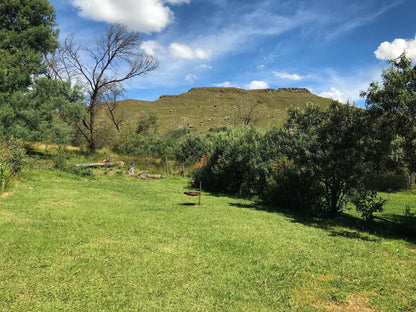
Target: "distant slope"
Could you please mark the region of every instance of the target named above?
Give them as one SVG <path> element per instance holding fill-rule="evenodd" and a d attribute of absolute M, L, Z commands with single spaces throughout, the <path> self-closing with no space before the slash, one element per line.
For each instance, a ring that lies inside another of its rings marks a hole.
<path fill-rule="evenodd" d="M 154 113 L 158 116 L 159 129 L 163 131 L 187 127 L 194 128 L 204 133 L 212 128 L 241 124 L 249 117 L 253 117 L 251 123 L 255 122 L 258 126 L 266 126 L 277 121 L 282 121 L 286 118 L 288 109 L 294 107 L 304 108 L 308 105 L 314 104 L 323 107 L 328 106 L 331 100 L 313 94 L 305 88 L 292 88 L 249 90 L 234 88 L 195 88 L 179 95 L 163 95 L 156 101 L 123 100 L 119 102 L 118 114 L 122 114 L 125 120 L 137 120 L 141 112 Z"/>

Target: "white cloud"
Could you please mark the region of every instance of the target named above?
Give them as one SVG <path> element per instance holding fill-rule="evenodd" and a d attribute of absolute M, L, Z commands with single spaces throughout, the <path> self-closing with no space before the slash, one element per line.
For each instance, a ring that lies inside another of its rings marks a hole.
<path fill-rule="evenodd" d="M 147 54 L 155 57 L 158 51 L 163 51 L 163 47 L 157 42 L 153 40 L 148 40 L 150 41 L 145 41 L 141 43 L 141 47 L 144 51 Z"/>
<path fill-rule="evenodd" d="M 201 65 L 197 67 L 200 69 L 212 70 L 212 66 L 205 64 L 201 64 Z"/>
<path fill-rule="evenodd" d="M 197 79 L 198 81 L 198 77 L 195 75 L 191 73 L 190 73 L 186 75 L 185 80 L 187 82 L 193 84 Z"/>
<path fill-rule="evenodd" d="M 367 90 L 371 81 L 376 81 L 380 78 L 381 71 L 378 66 L 370 66 L 368 67 L 363 67 L 357 70 L 355 70 L 347 74 L 341 74 L 331 69 L 325 69 L 309 75 L 307 76 L 310 81 L 306 87 L 310 90 L 316 90 L 315 93 L 321 96 L 331 98 L 345 103 L 349 101 L 357 103 L 360 105 L 364 104 L 364 99 L 360 95 L 361 91 Z"/>
<path fill-rule="evenodd" d="M 188 46 L 187 45 L 174 42 L 174 43 L 170 44 L 169 49 L 172 56 L 172 57 L 180 59 L 207 59 L 211 56 L 211 51 L 209 50 L 205 50 L 198 48 L 194 50 Z"/>
<path fill-rule="evenodd" d="M 218 87 L 226 87 L 224 88 L 231 87 L 235 87 L 235 85 L 234 85 L 228 81 L 226 81 L 221 83 L 215 84 L 213 84 L 213 86 Z"/>
<path fill-rule="evenodd" d="M 261 64 L 262 65 L 258 65 L 256 68 L 260 70 L 264 69 L 265 67 L 265 65 Z"/>
<path fill-rule="evenodd" d="M 299 80 L 303 79 L 303 77 L 299 75 L 295 74 L 290 74 L 283 72 L 279 72 L 273 71 L 274 76 L 276 76 L 278 78 L 288 80 Z"/>
<path fill-rule="evenodd" d="M 341 91 L 334 87 L 332 87 L 331 86 L 330 91 L 320 93 L 319 96 L 327 98 L 331 98 L 331 99 L 339 101 L 343 101 L 344 95 Z"/>
<path fill-rule="evenodd" d="M 255 89 L 265 89 L 269 88 L 269 86 L 266 82 L 262 81 L 253 81 L 248 85 L 248 89 L 252 90 Z"/>
<path fill-rule="evenodd" d="M 126 25 L 131 30 L 147 33 L 156 32 L 160 32 L 173 21 L 173 13 L 166 3 L 177 4 L 186 3 L 190 0 L 168 0 L 165 2 L 161 0 L 72 0 L 72 5 L 80 9 L 79 15 L 83 17 L 98 21 L 103 21 L 111 23 L 121 23 Z"/>
<path fill-rule="evenodd" d="M 399 57 L 403 52 L 406 52 L 408 58 L 416 59 L 416 35 L 415 38 L 410 40 L 400 39 L 394 39 L 391 43 L 386 41 L 380 44 L 376 51 L 374 52 L 377 59 L 384 60 L 394 59 Z"/>

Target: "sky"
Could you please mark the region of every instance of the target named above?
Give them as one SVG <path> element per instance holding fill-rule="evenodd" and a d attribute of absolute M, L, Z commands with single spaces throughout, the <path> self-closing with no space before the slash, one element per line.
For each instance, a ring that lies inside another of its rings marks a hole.
<path fill-rule="evenodd" d="M 388 68 L 387 60 L 398 57 L 404 50 L 410 58 L 416 58 L 416 0 L 312 0 L 304 1 L 264 0 L 49 0 L 54 7 L 61 40 L 72 34 L 79 41 L 87 45 L 94 45 L 97 39 L 104 34 L 108 23 L 123 23 L 131 30 L 140 32 L 142 41 L 141 47 L 144 52 L 155 57 L 160 63 L 156 70 L 134 79 L 127 84 L 124 98 L 154 101 L 161 95 L 180 94 L 194 87 L 236 87 L 246 89 L 297 87 L 306 88 L 316 94 L 345 102 L 350 101 L 361 107 L 364 101 L 360 96 L 361 91 L 367 90 L 369 83 L 380 79 L 383 68 Z"/>

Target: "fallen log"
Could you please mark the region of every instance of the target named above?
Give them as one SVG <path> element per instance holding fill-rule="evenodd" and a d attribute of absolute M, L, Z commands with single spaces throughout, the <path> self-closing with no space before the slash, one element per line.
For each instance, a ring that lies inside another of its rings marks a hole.
<path fill-rule="evenodd" d="M 76 167 L 94 168 L 101 167 L 106 167 L 123 166 L 124 164 L 124 162 L 122 161 L 118 161 L 116 162 L 109 162 L 95 163 L 77 164 L 76 163 Z"/>

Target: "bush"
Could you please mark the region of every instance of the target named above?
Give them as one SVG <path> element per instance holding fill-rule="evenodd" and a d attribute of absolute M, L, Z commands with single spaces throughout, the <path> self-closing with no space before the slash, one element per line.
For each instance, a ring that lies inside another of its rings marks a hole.
<path fill-rule="evenodd" d="M 26 153 L 22 141 L 11 137 L 8 141 L 4 141 L 0 142 L 0 191 L 4 191 L 7 187 L 12 176 L 17 175 L 22 168 L 26 161 L 25 162 Z"/>
<path fill-rule="evenodd" d="M 264 197 L 265 201 L 279 208 L 302 212 L 311 215 L 321 215 L 325 213 L 323 202 L 324 193 L 325 191 L 323 187 L 314 177 L 311 172 L 303 170 L 294 164 L 285 157 L 283 157 L 280 161 L 274 164 L 274 168 L 272 173 L 268 180 L 267 187 Z"/>
<path fill-rule="evenodd" d="M 67 149 L 63 146 L 59 146 L 55 154 L 54 154 L 52 158 L 53 164 L 53 168 L 63 171 L 67 170 L 69 167 L 69 165 L 67 153 Z"/>
<path fill-rule="evenodd" d="M 205 154 L 205 158 L 197 165 L 192 174 L 192 178 L 196 181 L 202 181 L 204 188 L 214 191 L 244 195 L 258 195 L 262 194 L 266 188 L 267 179 L 273 167 L 273 160 L 267 151 L 267 145 L 265 133 L 253 127 L 244 126 L 227 130 L 209 138 L 212 147 L 210 154 Z M 277 158 L 278 151 L 274 150 L 273 157 Z"/>
<path fill-rule="evenodd" d="M 359 190 L 354 190 L 350 196 L 349 196 L 351 201 L 355 206 L 357 210 L 365 220 L 372 220 L 374 216 L 373 217 L 374 212 L 382 212 L 384 205 L 386 201 L 380 197 L 377 200 L 377 192 L 373 190 L 369 191 L 362 188 Z"/>

